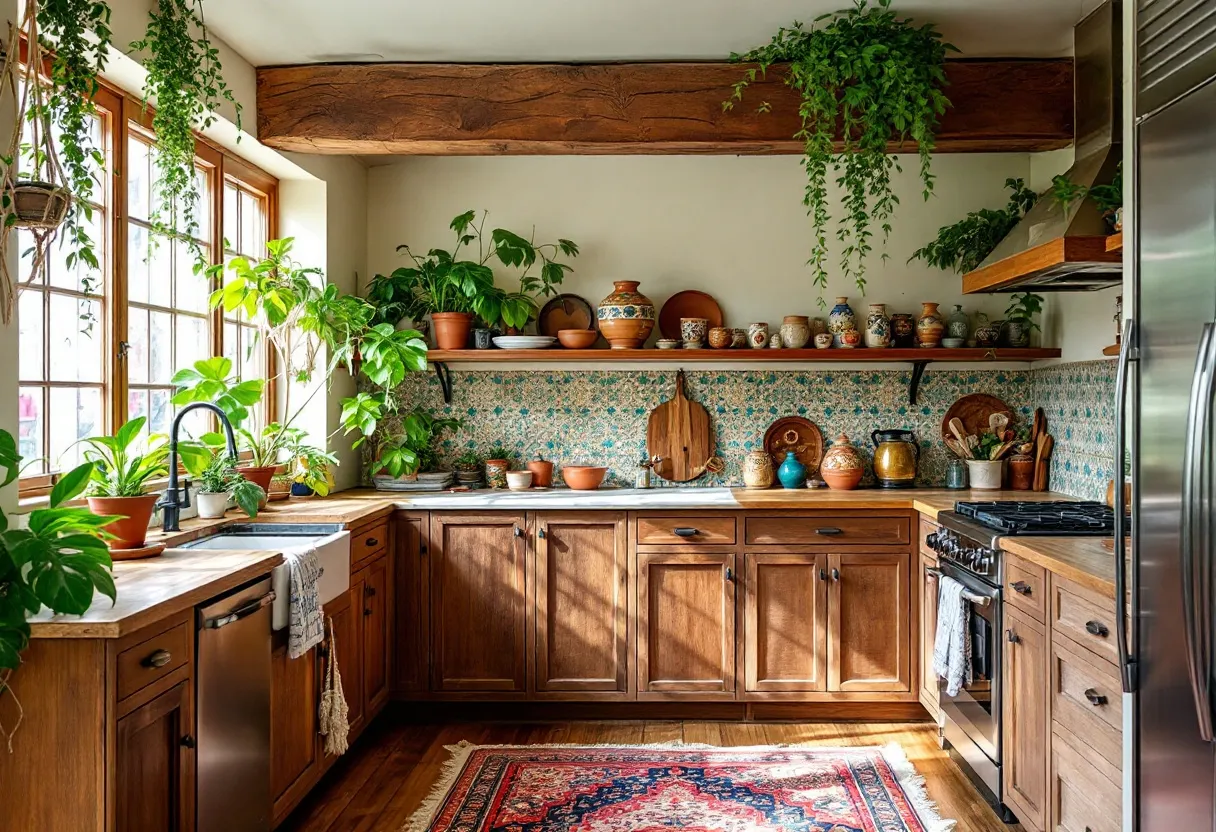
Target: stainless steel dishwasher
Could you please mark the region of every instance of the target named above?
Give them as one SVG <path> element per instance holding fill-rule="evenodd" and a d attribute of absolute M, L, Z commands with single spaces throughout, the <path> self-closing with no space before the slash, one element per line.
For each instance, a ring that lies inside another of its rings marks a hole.
<path fill-rule="evenodd" d="M 211 601 L 196 609 L 197 631 L 197 832 L 269 832 L 272 806 L 270 774 L 271 605 L 275 597 L 269 576 Z"/>

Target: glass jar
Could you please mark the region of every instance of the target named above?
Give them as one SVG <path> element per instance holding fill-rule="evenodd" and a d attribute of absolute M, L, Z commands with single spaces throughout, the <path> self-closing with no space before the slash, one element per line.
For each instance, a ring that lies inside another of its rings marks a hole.
<path fill-rule="evenodd" d="M 949 489 L 966 489 L 968 486 L 968 472 L 964 460 L 957 458 L 952 458 L 947 461 L 945 476 L 945 487 Z"/>

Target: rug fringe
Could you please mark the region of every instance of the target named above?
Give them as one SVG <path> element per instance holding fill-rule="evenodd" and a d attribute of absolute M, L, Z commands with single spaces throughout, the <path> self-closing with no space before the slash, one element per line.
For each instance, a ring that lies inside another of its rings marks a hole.
<path fill-rule="evenodd" d="M 920 775 L 907 757 L 905 751 L 898 743 L 892 742 L 879 750 L 891 769 L 908 800 L 927 832 L 950 832 L 955 829 L 956 821 L 943 819 L 938 812 L 936 804 L 928 795 L 924 776 Z"/>

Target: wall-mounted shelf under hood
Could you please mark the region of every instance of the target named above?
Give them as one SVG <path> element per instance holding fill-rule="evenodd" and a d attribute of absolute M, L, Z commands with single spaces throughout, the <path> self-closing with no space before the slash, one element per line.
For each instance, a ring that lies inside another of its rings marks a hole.
<path fill-rule="evenodd" d="M 1032 288 L 1037 292 L 1068 292 L 1102 290 L 1122 283 L 1122 247 L 1112 251 L 1108 250 L 1107 235 L 1060 236 L 975 270 L 963 276 L 963 290 L 966 294 L 1001 292 Z"/>

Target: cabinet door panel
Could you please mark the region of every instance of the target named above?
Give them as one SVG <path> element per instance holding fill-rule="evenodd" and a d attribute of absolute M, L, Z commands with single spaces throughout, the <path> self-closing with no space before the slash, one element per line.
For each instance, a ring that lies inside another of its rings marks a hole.
<path fill-rule="evenodd" d="M 733 576 L 734 553 L 684 553 L 680 554 L 639 554 L 637 591 L 639 692 L 661 693 L 674 692 L 734 692 L 735 596 Z"/>
<path fill-rule="evenodd" d="M 525 549 L 521 535 L 525 524 L 522 516 L 501 514 L 484 516 L 434 514 L 432 518 L 431 630 L 433 642 L 432 657 L 433 689 L 440 691 L 524 692 L 526 685 L 525 650 Z"/>
<path fill-rule="evenodd" d="M 747 553 L 745 558 L 744 643 L 744 684 L 747 691 L 813 692 L 826 690 L 827 582 L 827 556 L 812 554 L 767 554 Z"/>
<path fill-rule="evenodd" d="M 394 633 L 392 649 L 395 679 L 394 688 L 401 691 L 424 691 L 427 687 L 429 652 L 428 554 L 426 550 L 424 517 L 410 516 L 393 520 L 393 558 L 394 605 L 392 614 Z"/>
<path fill-rule="evenodd" d="M 1050 718 L 1048 711 L 1049 644 L 1043 626 L 1008 602 L 1004 607 L 1006 632 L 1004 636 L 1002 722 L 1004 733 L 1002 748 L 1002 774 L 1006 801 L 1016 812 L 1023 826 L 1029 830 L 1045 829 L 1048 783 Z"/>
<path fill-rule="evenodd" d="M 939 711 L 939 692 L 937 678 L 933 670 L 933 651 L 937 626 L 938 582 L 936 574 L 928 571 L 937 567 L 936 553 L 930 557 L 922 554 L 919 559 L 920 567 L 919 572 L 921 596 L 920 681 L 920 701 L 936 719 Z"/>
<path fill-rule="evenodd" d="M 593 691 L 624 692 L 627 688 L 627 573 L 626 516 L 622 512 L 539 514 L 536 524 L 536 690 L 541 691 Z"/>
<path fill-rule="evenodd" d="M 317 652 L 315 648 L 295 660 L 288 659 L 287 630 L 277 632 L 271 662 L 271 781 L 274 804 L 274 820 L 281 820 L 320 777 L 320 747 L 317 740 L 319 686 Z"/>
<path fill-rule="evenodd" d="M 336 660 L 341 679 L 344 697 L 348 707 L 349 738 L 352 743 L 365 726 L 365 717 L 363 687 L 361 636 L 363 572 L 352 578 L 350 590 L 326 604 L 325 613 L 332 622 L 333 633 L 327 639 L 327 657 L 320 669 L 323 684 L 328 662 Z M 328 768 L 337 759 L 329 755 L 323 755 L 323 767 Z"/>
<path fill-rule="evenodd" d="M 389 692 L 389 594 L 388 555 L 377 557 L 364 571 L 364 579 L 361 610 L 362 619 L 362 647 L 363 693 L 365 700 L 365 711 L 368 716 L 374 715 L 387 701 Z"/>
<path fill-rule="evenodd" d="M 829 554 L 830 586 L 829 590 L 828 689 L 832 691 L 858 691 L 895 692 L 910 691 L 910 624 L 909 581 L 910 555 L 906 552 L 890 553 Z"/>
<path fill-rule="evenodd" d="M 182 741 L 191 731 L 193 722 L 191 682 L 182 682 L 119 720 L 116 727 L 115 772 L 116 805 L 115 832 L 191 832 L 194 828 L 194 751 Z"/>

